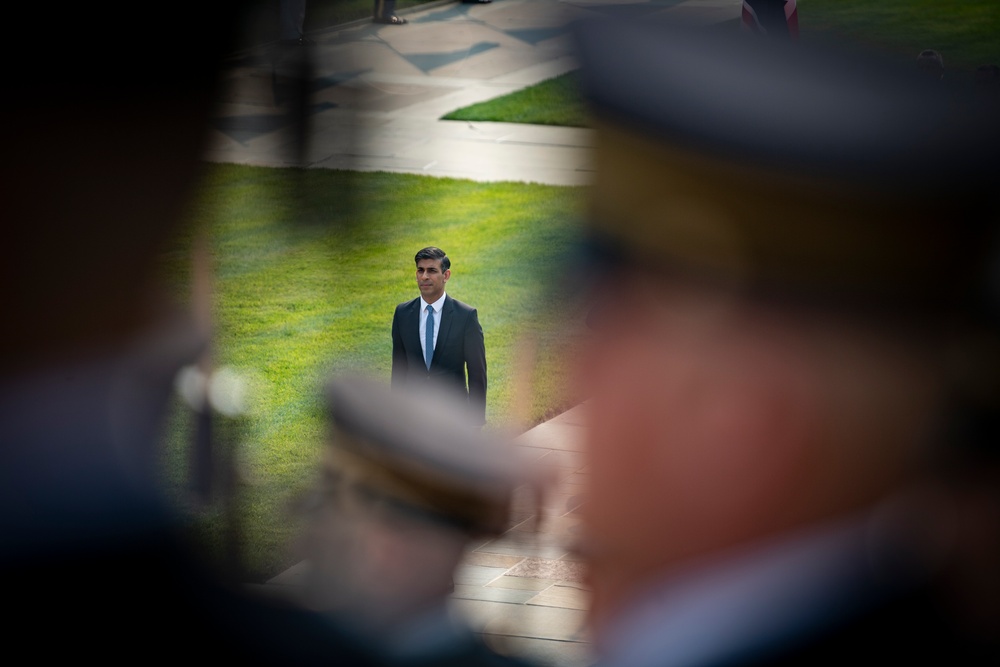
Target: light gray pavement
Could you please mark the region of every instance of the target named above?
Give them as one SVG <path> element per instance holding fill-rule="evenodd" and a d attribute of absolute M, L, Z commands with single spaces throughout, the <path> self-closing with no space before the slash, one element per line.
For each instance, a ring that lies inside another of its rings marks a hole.
<path fill-rule="evenodd" d="M 540 498 L 525 486 L 514 497 L 510 528 L 498 538 L 471 546 L 455 577 L 456 585 L 452 601 L 454 609 L 499 650 L 528 657 L 545 664 L 574 667 L 592 664 L 593 657 L 585 626 L 585 616 L 588 605 L 588 591 L 583 579 L 583 569 L 573 553 L 573 546 L 579 526 L 578 510 L 582 502 L 586 471 L 582 456 L 585 406 L 579 406 L 523 433 L 514 443 L 520 454 L 546 472 L 552 481 Z"/>
<path fill-rule="evenodd" d="M 609 5 L 624 5 L 637 14 L 672 14 L 676 19 L 702 23 L 733 21 L 739 18 L 741 0 L 496 0 L 487 6 L 437 2 L 404 14 L 410 23 L 404 26 L 383 26 L 364 21 L 312 33 L 313 69 L 306 150 L 300 162 L 294 157 L 295 136 L 281 85 L 282 67 L 273 49 L 263 48 L 238 55 L 215 120 L 213 138 L 206 160 L 259 165 L 402 172 L 485 181 L 522 181 L 561 185 L 587 185 L 593 172 L 589 154 L 594 140 L 589 130 L 516 124 L 442 121 L 442 114 L 505 94 L 575 69 L 569 26 L 574 19 L 602 13 Z M 541 501 L 525 487 L 515 497 L 509 529 L 499 538 L 471 545 L 455 576 L 456 586 L 451 601 L 454 611 L 500 650 L 559 667 L 582 667 L 594 661 L 585 626 L 588 592 L 572 550 L 586 474 L 581 452 L 584 405 L 524 432 L 514 443 L 522 454 L 552 475 L 553 485 Z M 271 580 L 266 587 L 279 593 L 293 590 L 308 565 L 301 563 Z"/>
<path fill-rule="evenodd" d="M 515 180 L 561 185 L 586 185 L 591 180 L 592 131 L 585 129 L 503 123 L 441 121 L 442 114 L 514 91 L 576 69 L 570 25 L 576 19 L 601 15 L 613 6 L 640 15 L 665 15 L 701 23 L 736 20 L 742 0 L 498 0 L 482 6 L 439 1 L 404 14 L 410 23 L 403 26 L 384 26 L 362 21 L 309 34 L 315 45 L 309 48 L 314 69 L 309 78 L 312 97 L 308 106 L 308 138 L 301 162 L 294 151 L 295 137 L 282 76 L 291 61 L 273 45 L 251 50 L 234 58 L 206 158 L 211 161 L 278 166 L 298 164 L 311 167 L 402 172 L 485 181 Z"/>

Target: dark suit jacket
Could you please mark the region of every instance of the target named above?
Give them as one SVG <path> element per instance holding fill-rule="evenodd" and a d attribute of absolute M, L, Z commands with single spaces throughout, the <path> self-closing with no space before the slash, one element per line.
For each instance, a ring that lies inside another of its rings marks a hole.
<path fill-rule="evenodd" d="M 430 370 L 426 368 L 419 336 L 420 297 L 398 305 L 395 311 L 392 324 L 392 339 L 393 343 L 391 383 L 394 388 L 423 379 L 436 381 L 454 388 L 468 404 L 477 423 L 485 424 L 487 369 L 483 331 L 478 320 L 476 309 L 446 295 L 441 314 L 441 322 Z"/>

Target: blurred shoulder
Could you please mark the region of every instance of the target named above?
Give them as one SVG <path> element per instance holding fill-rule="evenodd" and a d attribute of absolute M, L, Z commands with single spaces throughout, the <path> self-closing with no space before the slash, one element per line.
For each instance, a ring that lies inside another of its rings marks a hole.
<path fill-rule="evenodd" d="M 476 308 L 469 305 L 463 302 L 453 298 L 450 296 L 446 296 L 447 300 L 453 304 L 454 308 L 458 311 L 465 313 L 476 313 Z"/>
<path fill-rule="evenodd" d="M 407 301 L 400 303 L 396 306 L 395 310 L 396 314 L 409 308 L 415 307 L 420 298 L 418 297 Z"/>

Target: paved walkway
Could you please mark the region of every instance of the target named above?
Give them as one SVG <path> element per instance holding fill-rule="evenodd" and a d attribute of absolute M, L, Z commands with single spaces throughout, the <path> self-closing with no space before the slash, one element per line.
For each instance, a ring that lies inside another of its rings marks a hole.
<path fill-rule="evenodd" d="M 453 607 L 501 651 L 527 656 L 546 664 L 573 667 L 591 664 L 592 656 L 584 624 L 588 598 L 582 568 L 571 551 L 579 521 L 576 512 L 581 503 L 586 471 L 582 460 L 581 449 L 584 424 L 581 406 L 531 429 L 516 440 L 515 445 L 532 461 L 552 474 L 553 484 L 539 506 L 536 498 L 525 489 L 515 496 L 510 529 L 497 539 L 471 546 L 456 576 L 456 589 L 453 595 Z"/>
<path fill-rule="evenodd" d="M 235 57 L 224 99 L 215 119 L 213 140 L 207 160 L 260 165 L 392 171 L 487 181 L 515 180 L 561 185 L 586 185 L 592 176 L 590 153 L 593 139 L 590 130 L 500 123 L 441 121 L 443 113 L 514 91 L 575 69 L 569 24 L 579 17 L 598 15 L 613 4 L 637 14 L 668 14 L 698 22 L 717 22 L 738 19 L 741 0 L 497 0 L 487 5 L 464 5 L 450 0 L 432 3 L 403 14 L 411 22 L 404 26 L 383 26 L 364 21 L 312 33 L 308 132 L 304 152 L 297 153 L 292 111 L 288 98 L 289 57 L 274 48 L 258 49 Z M 589 598 L 570 548 L 579 522 L 575 514 L 586 475 L 581 458 L 582 406 L 525 432 L 515 443 L 532 461 L 553 472 L 554 486 L 539 506 L 529 493 L 516 496 L 510 528 L 501 538 L 471 545 L 455 578 L 454 609 L 501 651 L 527 656 L 556 667 L 582 667 L 593 662 L 583 621 Z M 305 565 L 296 566 L 267 583 L 277 590 L 295 586 Z"/>
<path fill-rule="evenodd" d="M 639 15 L 668 15 L 700 23 L 737 19 L 741 0 L 498 0 L 488 5 L 467 5 L 445 0 L 403 14 L 410 22 L 403 26 L 386 26 L 363 21 L 312 33 L 310 99 L 306 110 L 309 129 L 304 155 L 297 154 L 292 110 L 288 98 L 293 57 L 274 46 L 248 51 L 233 59 L 227 91 L 215 119 L 213 141 L 205 157 L 212 161 L 281 166 L 300 164 L 310 167 L 404 172 L 487 181 L 511 180 L 563 185 L 585 185 L 591 180 L 592 133 L 585 129 L 516 124 L 438 120 L 448 112 L 518 90 L 575 69 L 570 23 L 578 18 L 599 16 L 612 7 Z"/>

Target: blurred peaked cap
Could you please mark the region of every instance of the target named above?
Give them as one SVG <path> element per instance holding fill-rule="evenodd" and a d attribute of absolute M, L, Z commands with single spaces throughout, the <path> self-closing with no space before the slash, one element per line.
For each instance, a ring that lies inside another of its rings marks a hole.
<path fill-rule="evenodd" d="M 859 52 L 835 51 L 804 43 L 761 39 L 739 32 L 604 19 L 576 24 L 580 85 L 597 132 L 596 171 L 588 222 L 591 236 L 614 256 L 647 263 L 683 275 L 731 284 L 745 290 L 794 294 L 911 309 L 965 307 L 984 286 L 996 251 L 992 236 L 996 200 L 991 184 L 1000 150 L 995 110 L 975 107 L 955 91 L 921 75 L 909 57 L 904 65 Z"/>
<path fill-rule="evenodd" d="M 333 464 L 342 478 L 358 486 L 366 493 L 419 512 L 469 533 L 498 533 L 505 528 L 513 489 L 524 481 L 521 467 L 509 442 L 482 431 L 455 398 L 455 393 L 424 382 L 411 390 L 394 388 L 365 377 L 344 375 L 327 382 L 325 394 L 333 428 L 331 446 Z"/>

